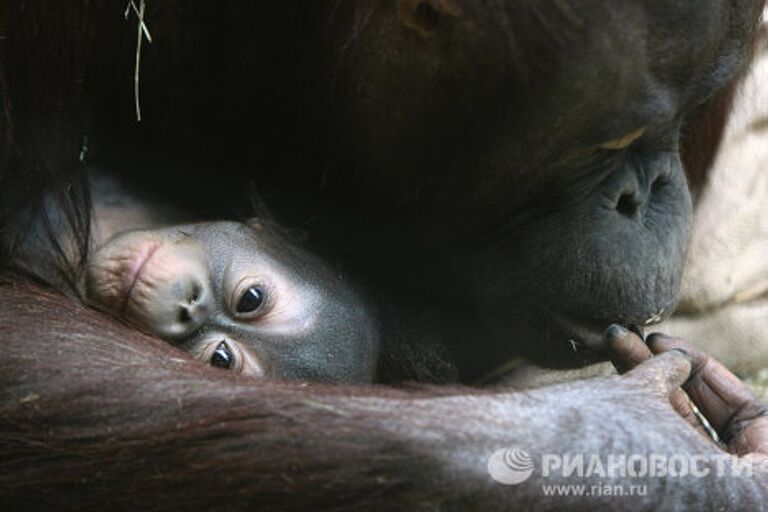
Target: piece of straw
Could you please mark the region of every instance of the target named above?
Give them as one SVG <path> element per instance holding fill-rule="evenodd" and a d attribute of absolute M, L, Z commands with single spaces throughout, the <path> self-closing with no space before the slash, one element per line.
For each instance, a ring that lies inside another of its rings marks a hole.
<path fill-rule="evenodd" d="M 141 122 L 140 91 L 140 68 L 142 43 L 144 38 L 151 44 L 152 42 L 152 37 L 144 21 L 145 5 L 145 0 L 139 0 L 139 5 L 137 6 L 134 0 L 129 0 L 124 13 L 124 16 L 127 20 L 132 10 L 138 18 L 137 33 L 137 41 L 135 59 L 134 88 L 137 121 Z"/>

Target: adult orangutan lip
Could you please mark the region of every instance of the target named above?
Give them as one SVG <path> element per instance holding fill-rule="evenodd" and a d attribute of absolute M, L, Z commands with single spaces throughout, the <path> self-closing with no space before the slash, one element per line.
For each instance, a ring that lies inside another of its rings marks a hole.
<path fill-rule="evenodd" d="M 571 344 L 569 348 L 576 352 L 580 348 L 596 352 L 602 352 L 604 348 L 603 337 L 603 332 L 612 322 L 606 320 L 588 319 L 568 316 L 560 314 L 548 309 L 550 315 L 569 336 L 567 342 Z"/>
<path fill-rule="evenodd" d="M 591 319 L 587 319 L 572 315 L 555 311 L 542 301 L 534 300 L 533 304 L 545 318 L 549 319 L 558 326 L 564 336 L 562 339 L 552 340 L 559 345 L 564 342 L 569 351 L 583 355 L 590 353 L 596 354 L 604 352 L 603 333 L 612 322 Z"/>
<path fill-rule="evenodd" d="M 148 262 L 159 248 L 161 244 L 151 244 L 144 247 L 136 258 L 131 263 L 124 279 L 125 290 L 122 310 L 124 314 L 136 283 L 145 267 Z"/>

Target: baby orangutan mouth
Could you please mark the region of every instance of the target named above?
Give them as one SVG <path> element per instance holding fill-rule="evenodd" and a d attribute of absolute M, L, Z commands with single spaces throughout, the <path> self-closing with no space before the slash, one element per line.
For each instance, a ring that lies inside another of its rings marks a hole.
<path fill-rule="evenodd" d="M 138 257 L 129 265 L 128 270 L 123 281 L 124 287 L 124 305 L 123 310 L 124 312 L 130 299 L 133 289 L 143 270 L 147 263 L 152 257 L 159 247 L 159 246 L 151 243 L 148 247 L 144 248 Z"/>

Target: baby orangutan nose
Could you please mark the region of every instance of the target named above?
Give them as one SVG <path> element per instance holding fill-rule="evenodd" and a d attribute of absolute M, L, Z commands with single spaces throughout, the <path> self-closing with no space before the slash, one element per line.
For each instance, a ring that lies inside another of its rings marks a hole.
<path fill-rule="evenodd" d="M 204 253 L 196 242 L 190 241 L 179 243 L 165 243 L 156 248 L 146 259 L 137 274 L 127 299 L 125 314 L 127 318 L 138 322 L 162 337 L 173 340 L 185 338 L 197 331 L 208 319 L 213 309 L 213 295 L 209 282 L 209 274 Z"/>

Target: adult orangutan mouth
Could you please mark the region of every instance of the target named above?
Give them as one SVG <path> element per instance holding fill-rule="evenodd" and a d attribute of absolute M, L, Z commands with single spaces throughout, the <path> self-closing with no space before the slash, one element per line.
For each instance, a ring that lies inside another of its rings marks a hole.
<path fill-rule="evenodd" d="M 144 246 L 140 251 L 138 255 L 130 264 L 124 278 L 124 297 L 122 311 L 124 315 L 126 310 L 135 286 L 148 262 L 160 247 L 162 245 L 155 243 Z"/>
<path fill-rule="evenodd" d="M 595 352 L 603 352 L 605 348 L 603 338 L 603 333 L 613 322 L 606 320 L 589 319 L 567 316 L 551 312 L 552 317 L 559 325 L 567 335 L 566 341 L 569 345 L 569 348 L 575 352 L 586 349 Z"/>
<path fill-rule="evenodd" d="M 544 301 L 534 300 L 532 304 L 547 322 L 551 322 L 552 327 L 558 328 L 557 338 L 551 337 L 549 328 L 547 339 L 558 344 L 567 343 L 569 350 L 573 352 L 591 351 L 602 352 L 604 347 L 603 340 L 603 333 L 612 322 L 605 320 L 589 319 L 565 312 L 559 312 L 548 306 Z"/>

